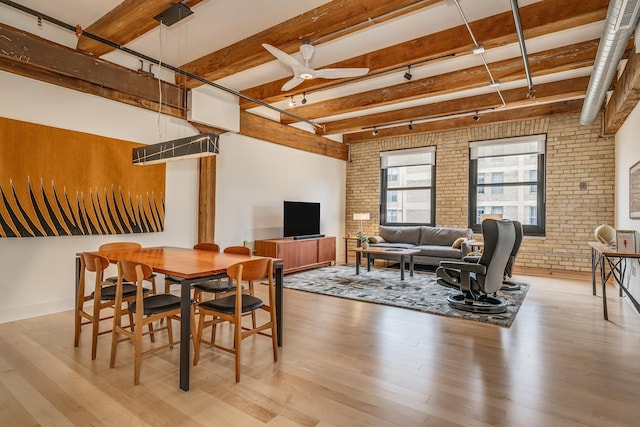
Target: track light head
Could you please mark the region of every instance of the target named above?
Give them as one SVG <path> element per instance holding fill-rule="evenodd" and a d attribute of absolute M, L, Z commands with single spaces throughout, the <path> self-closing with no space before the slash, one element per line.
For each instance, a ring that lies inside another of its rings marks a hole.
<path fill-rule="evenodd" d="M 411 130 L 413 130 L 413 125 L 411 120 L 408 125 L 408 129 Z"/>
<path fill-rule="evenodd" d="M 296 104 L 296 103 L 293 96 L 291 96 L 290 99 L 289 105 L 290 107 L 294 107 Z"/>
<path fill-rule="evenodd" d="M 307 103 L 306 94 L 307 93 L 303 93 L 303 100 L 302 98 L 301 102 L 303 105 Z"/>
<path fill-rule="evenodd" d="M 411 67 L 409 64 L 407 71 L 406 73 L 405 71 L 404 78 L 408 81 L 412 79 L 411 69 Z"/>
<path fill-rule="evenodd" d="M 480 118 L 477 111 L 476 112 L 473 116 L 473 120 L 477 122 L 481 119 Z"/>
<path fill-rule="evenodd" d="M 372 133 L 374 136 L 378 135 L 379 132 L 377 128 L 374 126 Z"/>

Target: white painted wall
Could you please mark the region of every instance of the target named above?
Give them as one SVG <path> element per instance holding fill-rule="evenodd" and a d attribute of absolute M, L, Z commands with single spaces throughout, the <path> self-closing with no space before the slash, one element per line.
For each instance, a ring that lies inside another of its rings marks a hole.
<path fill-rule="evenodd" d="M 629 168 L 640 160 L 640 103 L 634 109 L 616 135 L 615 159 L 616 181 L 615 223 L 614 228 L 625 230 L 635 230 L 640 231 L 640 219 L 629 219 Z M 636 299 L 640 300 L 640 264 L 635 260 L 630 260 L 630 267 L 629 288 Z"/>
<path fill-rule="evenodd" d="M 277 237 L 283 199 L 303 198 L 322 202 L 323 233 L 341 236 L 344 228 L 346 165 L 342 162 L 236 135 L 226 135 L 221 139 L 222 151 L 219 161 L 216 229 L 222 245 L 242 243 L 243 240 Z M 165 228 L 164 232 L 129 235 L 46 237 L 28 238 L 0 238 L 0 323 L 70 309 L 74 307 L 75 253 L 93 249 L 109 241 L 135 240 L 145 246 L 166 245 L 190 247 L 197 241 L 197 216 L 198 160 L 190 159 L 167 164 Z M 24 78 L 0 71 L 0 116 L 67 129 L 143 143 L 152 143 L 195 134 L 193 128 L 183 121 L 104 99 Z"/>

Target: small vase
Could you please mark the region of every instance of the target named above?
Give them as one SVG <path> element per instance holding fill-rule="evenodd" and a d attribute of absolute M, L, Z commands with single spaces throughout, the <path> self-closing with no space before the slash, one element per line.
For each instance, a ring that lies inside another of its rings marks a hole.
<path fill-rule="evenodd" d="M 364 249 L 368 249 L 369 247 L 369 243 L 367 242 L 363 242 L 362 241 L 361 246 Z"/>

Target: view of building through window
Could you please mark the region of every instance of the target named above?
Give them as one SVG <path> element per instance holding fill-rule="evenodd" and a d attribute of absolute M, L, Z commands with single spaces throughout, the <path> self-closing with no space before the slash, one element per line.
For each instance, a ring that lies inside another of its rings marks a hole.
<path fill-rule="evenodd" d="M 534 136 L 490 141 L 481 141 L 470 143 L 470 226 L 475 230 L 479 230 L 482 214 L 501 214 L 503 218 L 521 221 L 526 234 L 535 235 L 544 235 L 544 203 L 544 191 L 545 135 L 532 135 Z"/>
<path fill-rule="evenodd" d="M 434 220 L 434 197 L 435 151 L 431 146 L 423 149 L 411 150 L 401 150 L 381 153 L 382 185 L 382 224 L 433 224 Z"/>

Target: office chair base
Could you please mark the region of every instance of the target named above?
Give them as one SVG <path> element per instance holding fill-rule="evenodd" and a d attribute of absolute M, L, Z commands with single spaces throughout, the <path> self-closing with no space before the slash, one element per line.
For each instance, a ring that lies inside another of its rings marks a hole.
<path fill-rule="evenodd" d="M 450 307 L 463 311 L 485 314 L 497 314 L 507 312 L 507 303 L 501 299 L 487 295 L 483 295 L 469 303 L 464 294 L 458 294 L 446 297 Z"/>
<path fill-rule="evenodd" d="M 502 291 L 516 291 L 521 290 L 521 285 L 515 282 L 505 280 L 501 288 Z"/>

